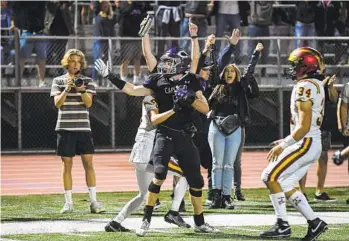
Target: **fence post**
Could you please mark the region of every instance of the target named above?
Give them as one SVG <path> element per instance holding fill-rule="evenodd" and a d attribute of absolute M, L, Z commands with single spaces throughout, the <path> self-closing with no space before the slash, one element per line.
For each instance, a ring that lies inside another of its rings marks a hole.
<path fill-rule="evenodd" d="M 112 149 L 116 149 L 115 131 L 116 130 L 115 127 L 116 120 L 115 119 L 115 90 L 111 89 L 109 92 L 110 94 L 109 99 L 110 97 L 110 103 L 111 109 L 110 107 L 111 113 L 111 120 L 110 118 L 111 124 L 110 135 L 111 139 L 111 143 Z"/>
<path fill-rule="evenodd" d="M 284 105 L 283 96 L 283 90 L 282 88 L 278 88 L 277 90 L 278 96 L 278 105 L 279 107 L 278 111 L 279 121 L 279 137 L 280 139 L 284 137 L 284 116 L 283 114 L 284 110 L 283 103 Z"/>
<path fill-rule="evenodd" d="M 17 86 L 21 86 L 21 79 L 20 62 L 20 30 L 18 29 L 17 28 L 14 32 L 15 56 L 15 78 L 16 84 Z"/>
<path fill-rule="evenodd" d="M 18 127 L 17 136 L 17 143 L 18 151 L 22 151 L 22 99 L 21 80 L 20 59 L 20 31 L 21 30 L 17 29 L 14 31 L 14 35 L 15 55 L 15 80 L 16 84 L 18 87 L 17 91 L 15 91 L 16 96 L 17 116 L 17 129 Z"/>
<path fill-rule="evenodd" d="M 18 88 L 17 92 L 16 90 L 17 112 L 17 124 L 18 130 L 17 134 L 18 142 L 18 151 L 21 152 L 22 150 L 22 92 L 21 88 Z"/>
<path fill-rule="evenodd" d="M 281 83 L 281 77 L 282 79 L 281 73 L 282 69 L 281 71 L 281 48 L 280 50 L 281 46 L 281 40 L 279 39 L 277 39 L 277 64 L 278 68 L 277 75 L 279 86 Z"/>
<path fill-rule="evenodd" d="M 75 11 L 74 22 L 75 38 L 75 49 L 79 48 L 78 47 L 78 2 L 79 1 L 75 0 Z"/>

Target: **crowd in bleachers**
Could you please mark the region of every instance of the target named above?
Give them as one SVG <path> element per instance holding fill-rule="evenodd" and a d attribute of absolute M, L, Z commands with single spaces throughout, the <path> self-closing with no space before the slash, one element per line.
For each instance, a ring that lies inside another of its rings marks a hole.
<path fill-rule="evenodd" d="M 145 16 L 150 13 L 155 16 L 155 23 L 156 27 L 153 34 L 162 37 L 188 37 L 188 23 L 190 18 L 199 28 L 198 37 L 205 37 L 209 34 L 214 33 L 218 39 L 236 28 L 245 28 L 248 37 L 264 37 L 275 35 L 271 30 L 271 26 L 285 26 L 288 30 L 284 35 L 293 35 L 297 37 L 308 36 L 349 36 L 348 2 L 344 1 L 242 1 L 142 1 L 105 1 L 79 1 L 76 8 L 73 1 L 41 1 L 36 4 L 25 1 L 1 2 L 1 28 L 19 29 L 21 36 L 59 36 L 90 35 L 104 37 L 138 37 L 139 25 Z M 44 77 L 50 74 L 50 70 L 44 65 L 60 65 L 60 61 L 67 47 L 68 39 L 43 39 L 32 41 L 21 39 L 20 48 L 21 59 L 20 66 L 23 75 L 25 61 L 35 53 L 38 68 L 39 86 L 49 86 Z M 138 84 L 141 80 L 140 73 L 141 60 L 141 41 L 120 41 L 119 45 L 120 50 L 118 63 L 121 67 L 121 77 Z M 348 64 L 348 41 L 334 41 L 333 58 L 326 64 Z M 106 40 L 94 40 L 91 46 L 91 61 L 100 58 L 106 60 L 111 47 Z M 179 46 L 187 50 L 190 46 L 190 40 L 169 41 L 165 40 L 156 41 L 155 55 L 160 56 L 168 47 Z M 1 64 L 5 65 L 13 62 L 13 40 L 6 38 L 1 38 Z M 307 45 L 316 46 L 322 52 L 326 52 L 325 46 L 331 41 L 313 41 L 294 40 L 296 46 Z M 239 64 L 251 53 L 243 54 L 241 42 L 234 53 L 234 62 Z M 270 41 L 263 40 L 264 47 L 261 64 L 270 63 L 268 56 L 270 52 Z M 128 69 L 129 64 L 133 64 L 133 80 L 129 78 Z M 252 51 L 255 44 L 255 40 L 249 40 L 247 50 Z M 12 35 L 11 31 L 3 30 L 2 35 Z M 83 30 L 89 25 L 94 30 L 90 32 Z M 266 76 L 266 69 L 262 67 L 261 76 Z M 63 70 L 58 70 L 51 75 L 56 76 Z M 217 47 L 221 47 L 221 41 L 217 41 Z M 92 77 L 96 76 L 95 72 L 91 72 Z M 279 36 L 284 33 L 275 33 Z"/>

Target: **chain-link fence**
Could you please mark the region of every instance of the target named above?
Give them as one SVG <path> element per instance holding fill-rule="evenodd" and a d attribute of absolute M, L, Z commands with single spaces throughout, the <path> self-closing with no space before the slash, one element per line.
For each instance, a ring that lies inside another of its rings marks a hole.
<path fill-rule="evenodd" d="M 141 82 L 148 73 L 143 59 L 137 63 L 141 53 L 139 38 L 120 38 L 76 37 L 36 36 L 21 38 L 27 40 L 35 46 L 38 41 L 45 42 L 46 56 L 46 64 L 44 68 L 46 87 L 39 88 L 38 72 L 35 65 L 37 55 L 35 50 L 25 61 L 23 76 L 21 76 L 19 65 L 20 59 L 20 39 L 19 32 L 15 32 L 12 36 L 1 36 L 7 40 L 8 47 L 1 63 L 1 108 L 1 125 L 2 139 L 1 150 L 6 151 L 51 151 L 55 150 L 56 140 L 54 129 L 57 116 L 57 109 L 53 106 L 53 101 L 48 95 L 53 78 L 63 73 L 60 61 L 66 50 L 70 48 L 79 48 L 85 53 L 88 63 L 88 68 L 82 72 L 88 76 L 93 76 L 98 85 L 97 90 L 98 94 L 91 109 L 91 122 L 96 148 L 100 150 L 122 150 L 131 148 L 141 115 L 141 98 L 128 96 L 116 90 L 108 81 L 97 76 L 93 71 L 93 63 L 95 58 L 102 58 L 113 63 L 113 72 L 120 73 L 127 59 L 131 60 L 130 66 L 124 68 L 123 74 L 132 82 L 134 73 L 138 74 L 138 67 L 141 77 Z M 256 68 L 256 76 L 262 90 L 261 96 L 251 102 L 252 124 L 246 128 L 247 136 L 246 147 L 266 147 L 270 142 L 287 134 L 289 130 L 289 107 L 290 87 L 286 87 L 293 82 L 283 78 L 284 69 L 288 67 L 287 62 L 288 53 L 295 47 L 295 37 L 282 37 L 254 38 L 242 37 L 239 46 L 239 52 L 233 52 L 232 60 L 242 69 L 247 66 L 250 53 L 254 48 L 252 40 L 269 42 L 269 49 L 265 55 L 265 59 L 261 58 Z M 323 53 L 327 64 L 326 69 L 328 74 L 337 74 L 337 84 L 342 85 L 348 81 L 349 72 L 348 63 L 341 64 L 338 62 L 347 52 L 349 37 L 335 37 L 333 38 L 317 38 L 316 41 L 328 39 L 324 46 Z M 179 41 L 190 41 L 190 38 L 163 38 L 151 37 L 153 55 L 158 55 L 158 41 L 172 42 L 169 46 Z M 339 143 L 340 136 L 334 132 L 333 137 L 334 143 Z M 93 36 L 86 29 L 85 36 Z M 217 39 L 222 41 L 222 48 L 226 43 L 224 39 Z M 300 39 L 314 40 L 308 37 Z"/>
<path fill-rule="evenodd" d="M 8 44 L 5 48 L 4 56 L 1 63 L 2 87 L 21 86 L 35 87 L 39 85 L 39 78 L 45 80 L 46 87 L 50 86 L 53 78 L 64 73 L 60 63 L 63 56 L 67 49 L 73 48 L 77 48 L 81 50 L 85 53 L 88 64 L 88 68 L 82 73 L 93 78 L 99 86 L 106 87 L 110 87 L 107 81 L 101 79 L 95 72 L 93 68 L 94 59 L 101 58 L 112 62 L 114 71 L 121 74 L 131 82 L 137 79 L 136 83 L 141 83 L 148 73 L 142 53 L 141 46 L 141 39 L 128 37 L 114 37 L 112 38 L 72 36 L 65 37 L 55 36 L 40 36 L 20 37 L 16 34 L 12 36 L 2 36 Z M 256 38 L 242 37 L 232 56 L 232 61 L 236 63 L 242 69 L 247 66 L 250 57 L 252 52 L 255 48 L 257 42 L 262 41 L 265 47 L 256 68 L 256 76 L 260 85 L 277 85 L 290 84 L 293 82 L 283 79 L 285 69 L 289 67 L 287 61 L 287 57 L 291 50 L 295 48 L 297 39 L 293 37 L 273 37 L 264 37 Z M 347 83 L 349 74 L 348 49 L 349 37 L 318 37 L 315 39 L 311 37 L 304 37 L 299 40 L 310 40 L 321 47 L 325 60 L 327 74 L 337 74 L 337 83 L 342 84 Z M 190 38 L 167 38 L 151 37 L 152 49 L 155 56 L 159 57 L 162 53 L 158 53 L 159 45 L 165 44 L 165 48 L 178 44 L 181 44 L 186 41 L 190 42 Z M 33 51 L 28 57 L 23 58 L 21 54 L 19 41 L 26 40 L 28 44 L 33 47 Z M 24 66 L 23 75 L 19 74 L 16 79 L 15 68 L 20 60 L 24 61 Z M 45 64 L 36 66 L 38 58 L 45 52 L 46 60 Z M 226 39 L 218 37 L 217 42 L 222 40 L 221 47 L 222 49 L 227 43 Z M 92 36 L 91 30 L 86 29 L 83 35 Z M 44 52 L 39 49 L 45 48 Z"/>
<path fill-rule="evenodd" d="M 54 106 L 53 99 L 49 97 L 49 90 L 39 88 L 21 87 L 3 89 L 1 95 L 1 148 L 2 152 L 53 152 L 56 147 L 56 134 L 54 130 L 57 118 L 57 108 Z M 97 88 L 97 94 L 90 112 L 91 125 L 96 149 L 100 151 L 114 151 L 131 150 L 140 120 L 141 114 L 141 105 L 142 97 L 135 97 L 129 96 L 113 88 Z M 261 87 L 261 96 L 251 102 L 251 115 L 252 123 L 246 127 L 247 139 L 246 137 L 246 148 L 265 148 L 273 141 L 289 134 L 289 124 L 290 116 L 289 111 L 291 86 L 286 87 Z M 340 144 L 340 134 L 334 129 L 332 140 L 334 144 Z M 337 118 L 333 117 L 335 127 Z M 339 91 L 341 86 L 337 86 Z"/>

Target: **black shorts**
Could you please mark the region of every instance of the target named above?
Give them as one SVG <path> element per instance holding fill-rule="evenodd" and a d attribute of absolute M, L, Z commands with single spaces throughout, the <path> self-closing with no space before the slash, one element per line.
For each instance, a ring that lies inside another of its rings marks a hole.
<path fill-rule="evenodd" d="M 322 151 L 328 151 L 331 147 L 331 132 L 329 131 L 322 130 L 324 131 L 321 131 L 322 148 Z"/>
<path fill-rule="evenodd" d="M 92 154 L 94 153 L 94 145 L 93 141 L 92 134 L 91 132 L 76 132 L 64 131 L 60 131 L 58 132 L 57 133 L 57 154 L 58 156 L 67 157 L 74 157 L 75 155 Z"/>
<path fill-rule="evenodd" d="M 155 177 L 157 178 L 161 176 L 166 178 L 168 170 L 168 163 L 171 156 L 176 156 L 178 160 L 178 163 L 183 172 L 184 177 L 185 176 L 190 187 L 195 188 L 202 188 L 204 184 L 200 169 L 200 158 L 199 153 L 197 147 L 193 144 L 192 138 L 189 134 L 185 134 L 170 130 L 160 126 L 157 130 L 154 145 L 152 152 L 151 159 L 154 163 L 154 167 Z"/>

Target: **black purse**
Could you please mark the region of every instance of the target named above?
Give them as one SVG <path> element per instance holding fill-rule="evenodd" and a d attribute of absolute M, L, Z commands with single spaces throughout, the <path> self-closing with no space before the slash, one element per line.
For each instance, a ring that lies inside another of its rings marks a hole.
<path fill-rule="evenodd" d="M 225 119 L 214 118 L 214 122 L 222 133 L 227 136 L 232 134 L 233 133 L 241 126 L 241 122 L 239 116 L 236 114 L 232 115 L 230 115 L 224 118 Z"/>

